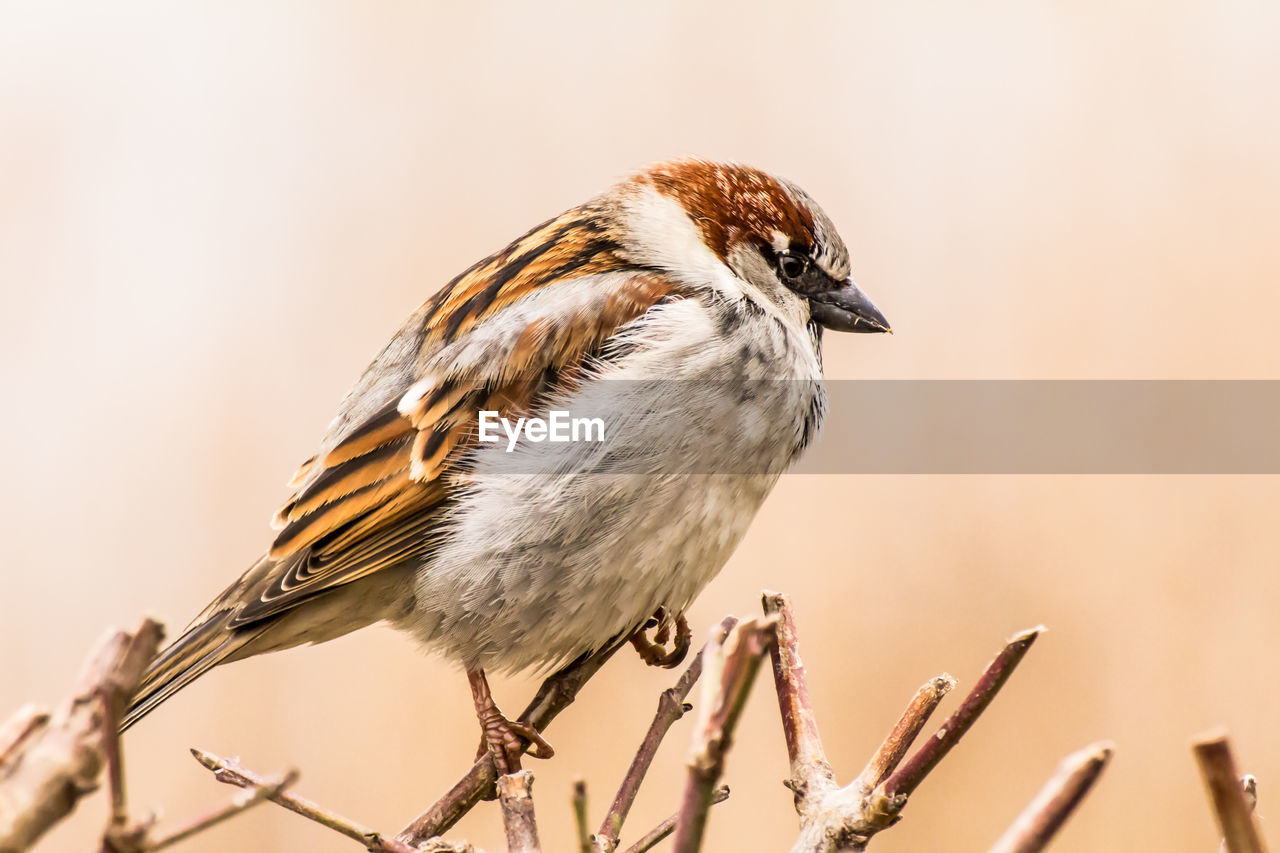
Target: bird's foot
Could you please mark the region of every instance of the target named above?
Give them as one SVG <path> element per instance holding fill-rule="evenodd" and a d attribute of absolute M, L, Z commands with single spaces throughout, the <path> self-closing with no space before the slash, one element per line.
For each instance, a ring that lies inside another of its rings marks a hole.
<path fill-rule="evenodd" d="M 523 722 L 508 720 L 494 702 L 482 669 L 467 670 L 477 716 L 482 729 L 482 737 L 476 756 L 477 761 L 487 753 L 492 757 L 498 776 L 519 772 L 526 743 L 530 744 L 529 753 L 533 758 L 548 759 L 554 755 L 554 749 L 533 726 Z"/>
<path fill-rule="evenodd" d="M 482 732 L 481 742 L 476 755 L 477 761 L 487 753 L 493 758 L 499 776 L 517 772 L 521 769 L 521 759 L 526 742 L 530 744 L 529 755 L 539 759 L 548 759 L 554 755 L 554 750 L 544 737 L 532 726 L 522 722 L 509 720 L 495 710 L 495 714 L 481 720 Z"/>
<path fill-rule="evenodd" d="M 643 661 L 648 665 L 666 668 L 675 668 L 685 659 L 691 644 L 692 634 L 688 623 L 683 614 L 674 616 L 664 607 L 660 607 L 648 621 L 633 633 L 629 640 Z M 656 629 L 652 640 L 647 636 L 647 632 L 652 629 Z"/>

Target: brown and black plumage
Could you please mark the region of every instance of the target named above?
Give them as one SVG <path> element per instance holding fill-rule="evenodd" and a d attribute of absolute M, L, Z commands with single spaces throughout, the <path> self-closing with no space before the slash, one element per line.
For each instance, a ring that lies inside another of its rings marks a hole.
<path fill-rule="evenodd" d="M 702 430 L 697 451 L 711 467 L 746 454 L 786 465 L 810 439 L 822 411 L 819 325 L 850 331 L 885 331 L 887 323 L 848 279 L 848 254 L 825 215 L 800 189 L 749 167 L 689 160 L 659 165 L 537 227 L 452 280 L 413 314 L 348 394 L 316 454 L 294 474 L 291 495 L 274 517 L 275 537 L 264 556 L 216 598 L 153 664 L 123 724 L 127 727 L 215 665 L 264 652 L 330 639 L 371 622 L 389 620 L 466 666 L 495 761 L 513 763 L 513 731 L 488 700 L 483 668 L 513 668 L 568 659 L 642 623 L 658 607 L 678 614 L 724 562 L 781 469 L 772 464 L 758 477 L 721 482 L 680 480 L 679 460 L 667 453 L 680 431 Z M 611 379 L 685 380 L 656 392 L 662 399 L 619 399 L 621 422 L 638 424 L 601 457 L 580 449 L 523 446 L 515 453 L 549 459 L 560 472 L 591 462 L 595 475 L 526 482 L 492 475 L 502 450 L 478 444 L 477 419 L 482 410 L 510 418 L 541 415 L 550 404 L 586 399 Z M 697 381 L 753 374 L 790 383 L 746 404 L 741 413 L 751 432 L 703 421 Z M 608 467 L 610 458 L 648 463 L 650 475 L 621 480 Z M 631 415 L 663 411 L 661 422 Z"/>

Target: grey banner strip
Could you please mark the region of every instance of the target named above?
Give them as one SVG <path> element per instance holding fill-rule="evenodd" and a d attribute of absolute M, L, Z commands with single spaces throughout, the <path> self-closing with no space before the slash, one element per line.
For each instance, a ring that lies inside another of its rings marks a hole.
<path fill-rule="evenodd" d="M 1280 474 L 1280 381 L 1175 380 L 983 381 L 843 381 L 827 383 L 830 409 L 822 439 L 793 470 L 804 473 L 959 474 Z"/>
<path fill-rule="evenodd" d="M 1280 474 L 1280 381 L 1019 380 L 917 381 L 827 381 L 828 412 L 821 437 L 789 471 L 806 474 Z M 607 440 L 592 447 L 532 444 L 522 437 L 514 453 L 495 453 L 492 443 L 485 450 L 490 474 L 751 474 L 778 470 L 773 438 L 761 442 L 760 432 L 795 435 L 802 431 L 801 411 L 815 388 L 812 384 L 745 379 L 705 381 L 597 382 L 591 393 L 573 398 L 571 416 L 600 418 Z M 543 401 L 540 410 L 557 409 L 555 401 Z"/>

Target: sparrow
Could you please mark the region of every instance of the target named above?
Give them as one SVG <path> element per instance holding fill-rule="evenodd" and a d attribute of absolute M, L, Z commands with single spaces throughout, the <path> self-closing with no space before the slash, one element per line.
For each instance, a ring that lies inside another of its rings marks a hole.
<path fill-rule="evenodd" d="M 650 663 L 670 664 L 672 656 L 638 640 L 657 614 L 659 644 L 678 620 L 678 645 L 689 646 L 682 613 L 727 561 L 778 478 L 817 437 L 826 409 L 821 357 L 822 331 L 889 332 L 887 320 L 851 280 L 848 249 L 821 207 L 795 184 L 746 165 L 682 159 L 654 165 L 535 228 L 453 278 L 410 316 L 349 392 L 315 454 L 297 469 L 267 552 L 209 604 L 150 667 L 122 723 L 127 728 L 215 665 L 329 639 L 385 621 L 466 669 L 485 749 L 500 773 L 517 769 L 526 740 L 538 758 L 553 751 L 537 731 L 502 715 L 489 690 L 485 672 L 553 668 L 629 634 Z M 479 418 L 542 418 L 554 410 L 598 416 L 605 426 L 597 441 L 480 441 Z"/>

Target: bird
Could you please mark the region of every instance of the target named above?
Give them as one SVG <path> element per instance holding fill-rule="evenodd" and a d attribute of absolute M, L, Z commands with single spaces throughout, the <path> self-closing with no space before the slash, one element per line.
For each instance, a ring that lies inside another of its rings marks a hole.
<path fill-rule="evenodd" d="M 521 753 L 547 758 L 554 751 L 538 731 L 502 715 L 492 696 L 485 673 L 551 669 L 627 635 L 650 664 L 669 665 L 689 647 L 685 610 L 727 561 L 778 478 L 817 438 L 827 409 L 822 369 L 823 332 L 890 332 L 889 322 L 852 280 L 848 248 L 821 207 L 796 184 L 751 166 L 688 157 L 653 164 L 536 227 L 448 281 L 411 315 L 346 395 L 318 448 L 290 480 L 291 495 L 273 518 L 274 537 L 262 557 L 212 601 L 150 665 L 122 722 L 125 729 L 213 667 L 252 656 L 332 639 L 373 623 L 387 622 L 466 670 L 485 750 L 500 773 L 519 769 Z M 589 441 L 538 441 L 528 426 L 516 441 L 496 441 L 477 426 L 501 417 L 525 425 L 559 411 L 597 416 L 603 428 Z M 674 625 L 677 649 L 664 650 Z"/>

